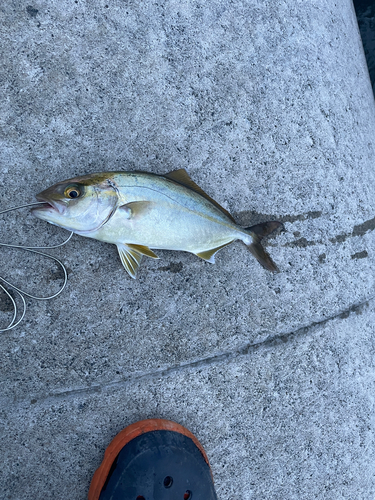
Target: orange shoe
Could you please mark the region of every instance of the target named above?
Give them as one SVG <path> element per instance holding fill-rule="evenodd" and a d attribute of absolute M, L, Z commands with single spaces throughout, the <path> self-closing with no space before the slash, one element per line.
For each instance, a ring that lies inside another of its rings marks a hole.
<path fill-rule="evenodd" d="M 88 495 L 88 500 L 217 500 L 211 471 L 207 456 L 202 446 L 194 435 L 184 427 L 174 422 L 161 419 L 149 419 L 132 424 L 120 432 L 112 441 L 106 450 L 103 461 L 93 476 Z"/>

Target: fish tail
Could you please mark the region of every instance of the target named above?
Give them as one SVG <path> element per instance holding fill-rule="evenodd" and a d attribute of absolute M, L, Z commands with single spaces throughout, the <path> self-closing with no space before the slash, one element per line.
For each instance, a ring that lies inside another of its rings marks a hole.
<path fill-rule="evenodd" d="M 284 229 L 283 223 L 276 221 L 270 221 L 269 222 L 261 223 L 244 229 L 249 233 L 253 240 L 251 244 L 246 243 L 250 251 L 260 264 L 266 269 L 273 272 L 278 272 L 278 268 L 261 244 L 263 238 L 269 235 L 277 229 Z"/>

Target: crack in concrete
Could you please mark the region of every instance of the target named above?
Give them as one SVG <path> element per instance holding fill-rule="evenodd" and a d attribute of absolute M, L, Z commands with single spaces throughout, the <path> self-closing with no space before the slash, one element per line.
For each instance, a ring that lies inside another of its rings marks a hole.
<path fill-rule="evenodd" d="M 290 341 L 290 340 L 304 336 L 309 332 L 319 326 L 322 326 L 336 319 L 346 319 L 352 314 L 362 314 L 363 310 L 375 297 L 372 297 L 362 302 L 353 305 L 347 309 L 328 318 L 310 323 L 291 332 L 279 334 L 275 336 L 269 337 L 258 342 L 248 344 L 235 350 L 221 353 L 192 361 L 188 361 L 174 366 L 162 368 L 142 373 L 134 373 L 120 380 L 116 380 L 103 384 L 99 384 L 52 393 L 46 396 L 31 400 L 31 405 L 37 402 L 45 404 L 54 403 L 59 400 L 66 399 L 70 399 L 80 395 L 87 396 L 96 393 L 100 393 L 106 390 L 116 388 L 120 388 L 132 383 L 144 380 L 151 380 L 157 377 L 166 377 L 178 372 L 193 369 L 202 368 L 213 365 L 217 365 L 223 362 L 230 362 L 238 358 L 250 355 L 262 349 L 268 349 Z M 30 399 L 17 400 L 21 404 L 30 404 Z M 10 403 L 8 399 L 5 406 Z"/>

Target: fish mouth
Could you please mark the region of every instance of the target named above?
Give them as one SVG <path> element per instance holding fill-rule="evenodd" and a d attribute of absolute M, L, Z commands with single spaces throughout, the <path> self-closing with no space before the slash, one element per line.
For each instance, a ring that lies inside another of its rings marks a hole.
<path fill-rule="evenodd" d="M 45 202 L 39 202 L 37 207 L 32 208 L 31 210 L 35 210 L 35 209 L 39 210 L 51 208 L 54 209 L 54 208 L 51 203 Z"/>
<path fill-rule="evenodd" d="M 31 210 L 32 213 L 36 215 L 36 213 L 42 213 L 46 212 L 53 213 L 59 212 L 57 213 L 62 214 L 65 208 L 64 204 L 58 202 L 53 200 L 47 200 L 41 196 L 37 194 L 36 198 L 40 203 L 33 208 Z"/>

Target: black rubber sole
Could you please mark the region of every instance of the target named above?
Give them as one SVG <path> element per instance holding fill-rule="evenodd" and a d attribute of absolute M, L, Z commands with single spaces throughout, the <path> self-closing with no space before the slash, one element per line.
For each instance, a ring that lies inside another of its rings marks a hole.
<path fill-rule="evenodd" d="M 138 432 L 131 432 L 127 439 L 127 428 L 119 434 L 117 440 L 117 450 L 125 440 L 125 444 L 114 457 L 116 437 L 109 447 L 112 457 L 107 456 L 94 476 L 89 495 L 89 500 L 166 500 L 217 500 L 210 467 L 206 456 L 202 447 L 196 438 L 186 429 L 172 422 L 160 420 L 142 421 Z M 108 470 L 110 460 L 110 469 Z"/>

